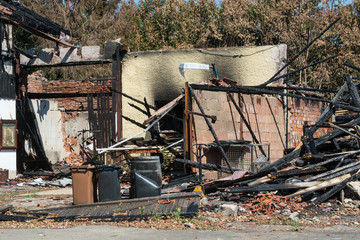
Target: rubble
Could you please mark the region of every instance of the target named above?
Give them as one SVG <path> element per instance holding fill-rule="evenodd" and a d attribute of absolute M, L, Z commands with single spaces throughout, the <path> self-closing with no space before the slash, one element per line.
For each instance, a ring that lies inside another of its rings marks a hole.
<path fill-rule="evenodd" d="M 355 86 L 346 75 L 347 81 L 333 99 L 314 125 L 304 125 L 304 133 L 301 144 L 291 152 L 274 162 L 265 164 L 255 171 L 251 170 L 240 171 L 231 167 L 176 158 L 172 159 L 171 163 L 179 162 L 183 164 L 210 171 L 233 173 L 227 177 L 215 181 L 203 180 L 200 176 L 193 173 L 180 177 L 165 175 L 162 193 L 197 191 L 203 189 L 206 196 L 199 200 L 203 207 L 212 211 L 217 209 L 220 214 L 229 217 L 237 217 L 241 216 L 252 217 L 260 216 L 266 217 L 276 213 L 293 221 L 300 221 L 305 215 L 310 217 L 308 209 L 327 201 L 333 196 L 346 188 L 346 198 L 343 197 L 343 207 L 347 209 L 355 209 L 359 204 L 355 202 L 358 197 L 356 183 L 360 176 L 360 155 L 359 141 L 360 136 L 357 126 L 360 122 L 357 101 L 359 97 L 350 89 Z M 135 141 L 136 135 L 106 149 L 98 149 L 99 153 L 115 149 L 127 142 Z M 146 124 L 151 124 L 145 129 L 150 129 L 160 118 L 168 113 L 168 109 L 158 116 L 154 115 Z M 3 216 L 3 220 L 14 220 L 23 221 L 34 218 L 34 216 L 25 217 L 22 214 L 8 218 Z M 26 184 L 30 185 L 53 185 L 52 181 L 46 182 L 39 178 Z M 314 133 L 320 128 L 327 128 L 327 133 L 315 139 Z M 338 113 L 339 106 L 346 106 L 347 110 L 340 115 Z M 164 200 L 160 200 L 156 203 L 162 205 L 172 201 Z M 234 88 L 234 84 L 228 84 L 225 88 Z M 42 171 L 42 175 L 56 176 Z M 214 201 L 222 201 L 214 208 Z M 214 146 L 219 147 L 221 143 L 215 141 Z M 118 221 L 123 213 L 115 215 Z M 57 185 L 63 185 L 62 181 L 57 180 Z M 209 128 L 214 130 L 208 120 Z M 64 179 L 67 185 L 70 180 Z M 36 172 L 28 175 L 36 176 Z M 354 198 L 349 201 L 349 196 Z M 332 118 L 332 122 L 326 121 Z M 156 145 L 160 149 L 164 147 Z M 203 118 L 207 119 L 206 113 Z M 202 188 L 197 187 L 202 184 Z M 322 211 L 327 211 L 325 207 Z M 123 189 L 124 193 L 128 192 Z"/>
<path fill-rule="evenodd" d="M 19 186 L 24 186 L 26 183 L 26 185 L 35 186 L 40 186 L 44 187 L 51 186 L 61 187 L 65 187 L 70 185 L 71 187 L 72 183 L 72 179 L 67 178 L 59 179 L 61 180 L 51 181 L 45 181 L 41 178 L 37 178 L 36 180 L 35 178 L 33 182 L 22 183 L 16 184 Z"/>

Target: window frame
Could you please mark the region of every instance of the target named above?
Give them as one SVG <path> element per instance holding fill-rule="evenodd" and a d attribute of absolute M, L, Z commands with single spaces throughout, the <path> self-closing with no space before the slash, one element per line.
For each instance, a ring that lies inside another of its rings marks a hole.
<path fill-rule="evenodd" d="M 0 150 L 8 150 L 17 149 L 18 145 L 17 140 L 17 120 L 8 120 L 0 119 Z M 15 145 L 13 146 L 3 146 L 3 123 L 11 123 L 15 124 Z"/>

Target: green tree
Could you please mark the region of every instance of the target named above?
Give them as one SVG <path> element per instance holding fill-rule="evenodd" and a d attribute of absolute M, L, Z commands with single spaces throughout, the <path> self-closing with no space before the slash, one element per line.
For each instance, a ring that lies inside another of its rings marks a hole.
<path fill-rule="evenodd" d="M 73 38 L 72 42 L 81 45 L 98 45 L 103 46 L 107 40 L 121 38 L 123 44 L 127 44 L 132 51 L 168 49 L 231 47 L 262 45 L 287 44 L 289 59 L 297 53 L 318 34 L 333 21 L 341 15 L 341 20 L 318 40 L 294 62 L 289 67 L 289 71 L 296 69 L 334 54 L 341 54 L 338 58 L 305 70 L 289 78 L 295 84 L 319 88 L 334 88 L 342 84 L 344 80 L 342 75 L 347 72 L 356 74 L 353 70 L 344 67 L 342 62 L 346 61 L 358 66 L 360 65 L 359 49 L 359 27 L 360 21 L 359 14 L 360 4 L 357 0 L 353 4 L 344 6 L 344 0 L 222 0 L 220 6 L 213 0 L 142 0 L 137 3 L 132 0 L 91 0 L 87 1 L 69 0 L 22 0 L 24 5 L 58 23 L 70 31 Z M 110 75 L 110 69 L 106 67 L 77 68 L 49 70 L 48 73 L 61 78 L 74 78 L 89 77 L 97 75 Z M 19 47 L 30 48 L 36 47 L 41 48 L 55 46 L 46 40 L 32 38 L 30 42 L 18 41 Z M 25 39 L 26 33 L 19 31 L 15 36 L 19 39 Z"/>

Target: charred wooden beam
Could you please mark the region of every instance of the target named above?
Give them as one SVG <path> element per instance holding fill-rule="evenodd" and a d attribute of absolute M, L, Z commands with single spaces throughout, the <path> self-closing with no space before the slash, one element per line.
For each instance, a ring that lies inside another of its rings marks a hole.
<path fill-rule="evenodd" d="M 137 99 L 136 99 L 125 93 L 112 88 L 108 87 L 109 90 L 117 94 L 119 94 L 133 101 L 142 105 L 146 106 L 147 105 L 143 102 Z M 149 108 L 154 109 L 152 110 L 157 110 L 154 106 L 150 105 L 149 104 Z"/>
<path fill-rule="evenodd" d="M 236 86 L 232 85 L 228 87 L 219 86 L 203 85 L 191 84 L 191 87 L 196 90 L 217 91 L 234 93 L 253 94 L 264 94 L 275 95 L 291 97 L 299 99 L 322 102 L 330 103 L 332 101 L 321 98 L 313 97 L 302 96 L 297 94 L 285 93 L 276 89 L 272 88 L 269 89 L 265 87 L 256 87 L 240 86 Z M 343 105 L 347 104 L 345 103 L 345 101 Z"/>
<path fill-rule="evenodd" d="M 258 177 L 264 176 L 272 172 L 273 171 L 280 169 L 285 166 L 286 166 L 286 164 L 299 157 L 300 157 L 301 152 L 301 148 L 300 148 L 290 153 L 260 170 L 257 174 Z M 325 143 L 323 142 L 329 141 L 335 138 L 341 134 L 343 133 L 340 130 L 336 129 L 335 130 L 327 134 L 316 140 L 315 141 L 315 146 L 320 146 L 318 145 Z M 330 162 L 339 160 L 343 157 L 352 155 L 356 153 L 360 152 L 360 150 L 351 153 L 347 153 L 350 155 L 345 155 L 333 158 L 318 164 L 312 165 L 312 167 L 314 167 L 324 165 Z M 353 126 L 360 123 L 360 118 L 353 120 L 349 125 Z M 310 168 L 309 166 L 306 168 Z"/>
<path fill-rule="evenodd" d="M 351 176 L 351 177 L 344 180 L 340 183 L 338 184 L 330 190 L 319 197 L 313 201 L 313 204 L 317 205 L 325 201 L 340 191 L 346 187 L 347 183 L 358 180 L 360 177 L 360 172 L 357 172 L 357 173 Z"/>
<path fill-rule="evenodd" d="M 270 86 L 265 86 L 267 87 L 263 87 L 263 89 L 271 90 L 275 91 L 284 90 L 290 90 L 300 92 L 307 92 L 324 93 L 337 93 L 337 90 L 327 89 L 318 89 L 302 87 L 298 87 L 290 86 L 286 87 L 278 86 L 274 87 Z"/>
<path fill-rule="evenodd" d="M 248 122 L 237 103 L 235 101 L 231 94 L 228 91 L 227 94 L 230 99 L 240 115 L 245 124 L 249 131 L 255 143 L 260 144 L 260 143 L 253 131 L 250 124 Z M 263 155 L 264 154 L 266 157 L 267 155 L 263 149 L 261 145 L 259 145 L 259 148 Z"/>
<path fill-rule="evenodd" d="M 298 191 L 292 194 L 285 196 L 288 197 L 292 197 L 305 194 L 310 192 L 314 192 L 322 189 L 336 185 L 347 179 L 351 177 L 351 175 L 350 174 L 346 174 L 339 177 L 326 181 L 324 181 L 320 183 L 302 190 L 298 190 Z"/>
<path fill-rule="evenodd" d="M 353 102 L 356 107 L 360 107 L 360 98 L 357 87 L 356 86 L 352 81 L 349 75 L 350 74 L 345 74 L 346 82 L 348 86 L 350 94 L 351 94 Z"/>
<path fill-rule="evenodd" d="M 326 121 L 334 114 L 335 110 L 334 103 L 336 103 L 341 96 L 345 91 L 347 87 L 347 84 L 344 84 L 332 100 L 331 100 L 330 104 L 324 111 L 319 118 L 315 124 L 316 125 L 320 125 L 324 123 Z M 314 126 L 309 129 L 306 130 L 305 134 L 307 137 L 311 135 L 312 136 L 318 128 L 319 127 Z"/>
<path fill-rule="evenodd" d="M 305 165 L 305 169 L 315 168 L 320 166 L 324 166 L 325 165 L 336 161 L 340 161 L 341 159 L 348 158 L 352 156 L 360 153 L 360 150 L 356 150 L 356 151 L 349 152 L 344 154 L 342 154 L 339 156 L 334 157 L 327 160 L 323 161 L 319 163 L 314 164 L 306 166 Z"/>
<path fill-rule="evenodd" d="M 334 106 L 338 108 L 341 108 L 345 110 L 349 110 L 352 111 L 360 113 L 358 112 L 360 112 L 360 108 L 358 107 L 351 106 L 346 104 L 338 103 L 334 103 Z"/>
<path fill-rule="evenodd" d="M 26 65 L 21 65 L 22 68 L 38 68 L 55 67 L 59 67 L 78 66 L 85 66 L 92 65 L 109 64 L 113 62 L 110 60 L 93 60 L 85 61 L 87 60 L 83 60 L 81 61 L 73 62 L 69 62 L 50 64 L 38 64 L 30 65 L 24 64 Z"/>
<path fill-rule="evenodd" d="M 349 63 L 345 62 L 344 65 L 355 70 L 360 71 L 360 68 L 357 67 Z"/>
<path fill-rule="evenodd" d="M 291 161 L 299 157 L 300 157 L 301 149 L 297 149 L 281 158 L 280 159 L 261 169 L 260 170 L 258 173 L 258 175 L 260 175 L 264 176 L 270 173 L 279 169 L 283 166 L 284 166 Z"/>
<path fill-rule="evenodd" d="M 70 32 L 62 27 L 58 24 L 53 22 L 48 19 L 27 8 L 18 2 L 14 1 L 10 1 L 0 0 L 0 5 L 1 5 L 7 8 L 6 11 L 2 11 L 2 15 L 6 16 L 14 21 L 18 22 L 25 23 L 30 26 L 46 33 L 49 33 L 54 35 L 58 35 L 62 32 L 70 36 Z"/>
<path fill-rule="evenodd" d="M 340 151 L 341 149 L 336 139 L 332 139 L 331 141 L 335 147 L 337 151 Z"/>
<path fill-rule="evenodd" d="M 128 102 L 129 106 L 130 106 L 137 110 L 148 117 L 149 117 L 148 112 L 133 104 L 129 103 Z"/>
<path fill-rule="evenodd" d="M 13 209 L 13 206 L 11 205 L 7 205 L 9 206 L 1 207 L 0 210 L 0 214 L 3 214 L 8 211 Z"/>
<path fill-rule="evenodd" d="M 289 190 L 300 189 L 309 187 L 309 185 L 304 185 L 306 184 L 301 185 L 293 184 L 266 184 L 264 185 L 260 185 L 251 187 L 247 186 L 232 188 L 231 188 L 225 191 L 231 193 L 242 193 L 251 192 L 270 191 L 276 191 Z M 312 185 L 314 184 L 309 184 Z"/>
<path fill-rule="evenodd" d="M 24 222 L 30 220 L 38 219 L 38 217 L 33 217 L 25 215 L 10 215 L 0 214 L 0 221 L 13 221 Z"/>
<path fill-rule="evenodd" d="M 154 216 L 154 214 L 137 214 L 135 215 L 118 215 L 114 216 L 114 215 L 92 216 L 78 216 L 76 215 L 72 216 L 56 217 L 52 217 L 46 218 L 57 222 L 61 222 L 67 220 L 75 221 L 80 222 L 96 221 L 103 222 L 113 222 L 130 221 L 134 221 L 145 220 L 150 218 Z M 188 212 L 183 212 L 177 213 L 179 216 L 184 217 L 191 217 L 197 214 L 197 211 L 192 212 L 190 211 Z M 175 213 L 174 212 L 171 212 L 167 213 L 157 213 L 158 216 L 163 217 L 167 217 L 171 216 Z"/>
<path fill-rule="evenodd" d="M 206 163 L 201 163 L 201 168 L 209 170 L 212 170 L 220 172 L 228 173 L 232 173 L 229 169 L 229 168 L 219 165 Z M 199 168 L 200 168 L 200 163 L 198 162 L 193 161 L 189 160 L 175 158 L 174 161 L 186 164 L 188 164 L 194 167 Z"/>
<path fill-rule="evenodd" d="M 360 161 L 357 161 L 346 165 L 345 166 L 334 169 L 331 170 L 315 176 L 310 177 L 304 180 L 306 182 L 307 182 L 319 179 L 331 174 L 339 172 L 345 169 L 347 169 L 356 166 L 360 166 Z M 342 175 L 346 173 L 341 174 Z"/>
<path fill-rule="evenodd" d="M 273 82 L 274 82 L 275 77 L 279 75 L 284 69 L 294 61 L 304 52 L 318 39 L 326 32 L 335 24 L 340 20 L 340 17 L 334 21 L 326 28 L 320 33 L 311 41 L 298 53 L 288 62 L 276 73 L 275 72 L 274 76 L 269 79 L 269 80 L 259 86 L 265 86 Z"/>
<path fill-rule="evenodd" d="M 357 172 L 360 168 L 360 165 L 355 165 L 355 166 L 347 168 L 341 171 L 336 172 L 332 174 L 322 178 L 324 180 L 329 180 L 340 176 L 345 174 L 350 173 L 352 174 Z"/>
<path fill-rule="evenodd" d="M 346 133 L 358 139 L 359 141 L 360 139 L 360 137 L 357 135 L 353 133 L 352 133 L 349 131 L 345 129 L 344 128 L 331 123 L 329 123 L 330 126 L 338 129 L 344 132 L 345 133 Z"/>
<path fill-rule="evenodd" d="M 130 118 L 123 115 L 121 117 L 137 126 L 141 128 L 145 129 L 148 128 L 144 125 L 138 122 L 133 119 Z"/>
<path fill-rule="evenodd" d="M 219 188 L 223 188 L 231 186 L 237 184 L 248 183 L 254 180 L 265 176 L 273 171 L 278 170 L 276 169 L 282 168 L 289 162 L 299 157 L 300 155 L 301 149 L 297 149 L 282 158 L 271 164 L 261 169 L 260 170 L 259 172 L 242 178 L 224 182 L 221 182 L 215 183 L 208 187 L 204 190 L 208 193 L 218 191 Z"/>
<path fill-rule="evenodd" d="M 343 134 L 343 132 L 341 130 L 337 129 L 334 130 L 326 134 L 315 140 L 315 145 L 318 146 L 325 143 L 325 142 L 330 141 L 335 138 Z M 346 124 L 350 127 L 355 126 L 359 124 L 360 124 L 360 118 L 357 118 L 351 121 Z"/>
<path fill-rule="evenodd" d="M 330 60 L 335 58 L 339 56 L 338 54 L 334 55 L 333 55 L 329 57 L 312 63 L 306 66 L 300 68 L 296 70 L 292 71 L 280 76 L 273 78 L 272 81 L 276 81 L 280 79 L 284 78 L 293 74 L 301 71 L 313 66 L 315 66 L 319 64 Z"/>
<path fill-rule="evenodd" d="M 292 169 L 287 171 L 277 172 L 273 172 L 269 174 L 269 177 L 273 179 L 278 178 L 285 177 L 289 177 L 305 175 L 310 174 L 322 172 L 327 170 L 325 167 L 321 166 L 317 166 L 317 167 L 305 169 Z"/>
<path fill-rule="evenodd" d="M 352 115 L 335 116 L 336 122 L 333 123 L 335 124 L 343 124 L 355 119 L 360 118 L 360 113 Z"/>

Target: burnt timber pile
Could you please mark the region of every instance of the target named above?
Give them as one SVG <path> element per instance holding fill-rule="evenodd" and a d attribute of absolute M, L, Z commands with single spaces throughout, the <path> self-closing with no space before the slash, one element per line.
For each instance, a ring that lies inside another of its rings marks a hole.
<path fill-rule="evenodd" d="M 360 165 L 359 156 L 360 152 L 359 143 L 360 137 L 358 127 L 360 122 L 359 113 L 360 100 L 358 90 L 358 85 L 354 83 L 349 75 L 345 75 L 346 82 L 331 101 L 316 123 L 313 125 L 304 126 L 302 141 L 293 151 L 276 161 L 261 169 L 256 173 L 251 173 L 235 180 L 209 183 L 204 186 L 207 193 L 221 192 L 224 199 L 241 200 L 243 197 L 248 198 L 248 193 L 275 192 L 279 195 L 289 197 L 301 196 L 303 200 L 315 205 L 319 204 L 327 200 L 343 190 L 350 182 L 357 181 L 360 177 Z M 328 128 L 330 132 L 318 138 L 314 138 L 314 133 L 321 128 Z M 335 120 L 329 123 L 329 119 Z M 348 110 L 339 110 L 340 108 Z"/>

